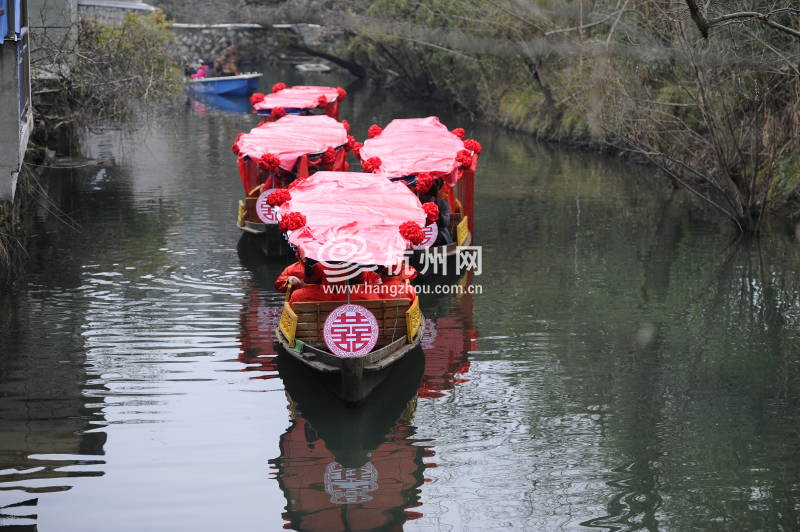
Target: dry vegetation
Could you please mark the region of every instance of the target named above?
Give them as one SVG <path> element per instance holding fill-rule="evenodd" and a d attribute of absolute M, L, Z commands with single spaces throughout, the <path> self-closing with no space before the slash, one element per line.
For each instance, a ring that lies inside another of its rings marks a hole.
<path fill-rule="evenodd" d="M 745 232 L 759 232 L 764 213 L 775 212 L 796 216 L 800 163 L 796 142 L 798 129 L 800 27 L 796 2 L 760 1 L 702 2 L 690 0 L 574 0 L 567 2 L 551 0 L 375 0 L 366 14 L 343 17 L 344 23 L 356 36 L 351 46 L 356 59 L 377 74 L 393 73 L 395 84 L 414 94 L 434 94 L 462 105 L 468 111 L 550 139 L 613 147 L 639 156 L 660 167 L 676 186 L 684 187 Z"/>
<path fill-rule="evenodd" d="M 44 121 L 44 129 L 51 132 L 65 125 L 84 127 L 97 122 L 122 124 L 135 122 L 144 107 L 170 99 L 183 89 L 182 70 L 168 55 L 167 46 L 174 37 L 164 14 L 157 12 L 146 16 L 128 14 L 121 25 L 103 25 L 92 19 L 82 20 L 79 25 L 74 45 L 65 48 L 63 43 L 37 42 L 40 57 L 33 66 L 49 74 L 34 83 L 34 104 L 38 119 Z"/>

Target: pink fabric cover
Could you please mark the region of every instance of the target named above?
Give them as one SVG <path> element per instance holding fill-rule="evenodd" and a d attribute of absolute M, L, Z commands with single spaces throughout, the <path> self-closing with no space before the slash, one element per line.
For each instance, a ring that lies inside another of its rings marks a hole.
<path fill-rule="evenodd" d="M 365 141 L 359 155 L 363 162 L 375 156 L 380 158 L 382 164 L 376 172 L 385 176 L 398 177 L 425 172 L 437 174 L 449 174 L 459 167 L 455 159 L 458 152 L 464 149 L 464 143 L 460 138 L 449 131 L 440 121 L 438 117 L 431 116 L 426 118 L 402 119 L 392 120 L 378 136 Z"/>
<path fill-rule="evenodd" d="M 409 244 L 400 234 L 399 228 L 402 223 L 412 221 L 424 227 L 426 216 L 416 195 L 403 183 L 390 181 L 377 174 L 321 171 L 293 183 L 289 188 L 292 199 L 280 206 L 279 217 L 291 212 L 299 212 L 306 217 L 306 227 L 288 233 L 289 242 L 298 248 L 301 256 L 325 262 L 340 261 L 368 265 L 392 266 L 400 263 Z"/>
<path fill-rule="evenodd" d="M 330 147 L 335 148 L 347 143 L 347 132 L 341 122 L 324 115 L 307 116 L 287 115 L 276 121 L 265 123 L 238 138 L 235 144 L 239 150 L 239 157 L 249 156 L 251 159 L 258 160 L 267 153 L 275 155 L 281 160 L 280 167 L 287 171 L 292 171 L 298 158 L 305 154 L 314 154 L 324 152 Z"/>
<path fill-rule="evenodd" d="M 261 110 L 270 110 L 279 107 L 285 109 L 310 109 L 317 108 L 319 103 L 318 100 L 320 96 L 325 96 L 328 103 L 334 102 L 338 97 L 338 92 L 336 88 L 323 86 L 294 86 L 272 93 L 266 94 L 263 100 L 255 104 L 252 108 L 257 112 Z"/>

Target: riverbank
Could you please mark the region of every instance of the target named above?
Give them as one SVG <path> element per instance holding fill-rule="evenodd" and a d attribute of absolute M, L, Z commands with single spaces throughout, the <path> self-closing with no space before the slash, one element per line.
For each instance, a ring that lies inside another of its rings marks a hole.
<path fill-rule="evenodd" d="M 155 1 L 172 17 L 202 16 L 208 22 L 314 23 L 336 36 L 318 43 L 316 48 L 360 67 L 369 78 L 417 98 L 433 99 L 455 106 L 472 118 L 490 121 L 546 141 L 617 153 L 655 166 L 671 185 L 683 188 L 699 200 L 700 208 L 712 210 L 744 232 L 759 233 L 766 215 L 777 215 L 794 223 L 800 216 L 800 71 L 795 68 L 800 56 L 795 20 L 784 10 L 753 12 L 736 3 L 698 8 L 692 0 L 670 4 L 647 0 L 631 5 L 613 0 L 561 3 L 538 0 L 522 5 L 510 0 L 476 3 L 466 0 L 425 0 L 419 1 L 361 0 L 343 9 L 320 0 L 295 2 L 277 1 L 263 7 L 244 0 L 228 4 L 211 0 L 192 13 L 173 0 Z M 734 16 L 739 6 L 748 13 Z"/>
<path fill-rule="evenodd" d="M 596 2 L 590 7 L 535 2 L 520 11 L 513 2 L 495 2 L 486 7 L 467 2 L 435 0 L 411 3 L 375 0 L 360 14 L 335 19 L 352 34 L 348 52 L 373 76 L 412 95 L 426 95 L 457 106 L 465 113 L 528 133 L 539 139 L 616 152 L 653 164 L 676 186 L 687 189 L 707 208 L 730 220 L 741 231 L 759 233 L 765 214 L 777 214 L 796 221 L 800 196 L 800 76 L 793 63 L 798 56 L 796 36 L 745 20 L 703 38 L 683 5 L 666 11 L 656 2 L 643 2 L 635 7 L 614 7 L 614 2 Z"/>

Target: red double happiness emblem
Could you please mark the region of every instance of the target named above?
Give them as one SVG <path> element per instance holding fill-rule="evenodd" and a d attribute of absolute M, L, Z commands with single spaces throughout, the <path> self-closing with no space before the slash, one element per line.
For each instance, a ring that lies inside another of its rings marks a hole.
<path fill-rule="evenodd" d="M 420 244 L 412 246 L 414 250 L 422 250 L 430 248 L 436 240 L 438 233 L 438 225 L 434 222 L 424 227 L 423 230 L 424 239 Z"/>
<path fill-rule="evenodd" d="M 278 224 L 277 209 L 271 206 L 267 202 L 268 195 L 279 189 L 274 188 L 263 191 L 256 200 L 256 213 L 260 220 L 265 224 Z"/>
<path fill-rule="evenodd" d="M 334 355 L 344 358 L 364 356 L 370 352 L 377 342 L 379 333 L 379 327 L 375 317 L 368 309 L 359 305 L 347 304 L 336 308 L 329 315 L 325 321 L 323 332 L 325 344 Z"/>

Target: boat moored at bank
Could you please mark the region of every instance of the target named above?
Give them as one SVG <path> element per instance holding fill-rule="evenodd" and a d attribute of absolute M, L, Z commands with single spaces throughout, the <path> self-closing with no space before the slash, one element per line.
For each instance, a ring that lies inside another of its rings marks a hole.
<path fill-rule="evenodd" d="M 210 77 L 204 77 L 186 80 L 188 90 L 195 93 L 202 94 L 208 94 L 232 96 L 241 95 L 248 96 L 258 89 L 262 73 L 246 73 L 241 75 Z"/>

